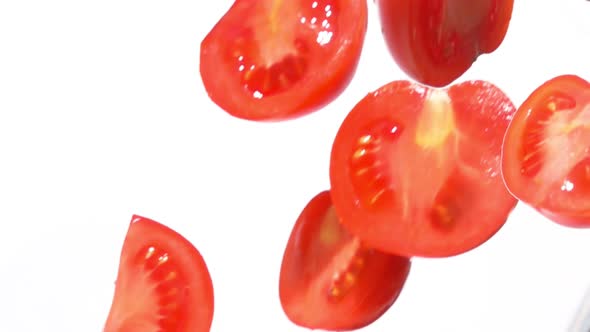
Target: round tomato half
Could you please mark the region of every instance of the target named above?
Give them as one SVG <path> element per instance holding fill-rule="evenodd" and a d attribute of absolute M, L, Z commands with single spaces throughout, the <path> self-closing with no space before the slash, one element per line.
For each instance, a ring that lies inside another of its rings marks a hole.
<path fill-rule="evenodd" d="M 367 4 L 365 0 L 237 0 L 203 40 L 201 44 L 200 63 L 200 72 L 206 91 L 213 102 L 233 116 L 250 120 L 278 120 L 296 117 L 318 109 L 333 100 L 346 88 L 353 76 L 359 60 L 367 27 Z"/>
<path fill-rule="evenodd" d="M 376 0 L 384 38 L 387 46 L 397 64 L 411 77 L 421 83 L 433 86 L 440 87 L 448 85 L 468 70 L 480 54 L 492 52 L 498 48 L 505 37 L 512 14 L 513 0 Z"/>
<path fill-rule="evenodd" d="M 303 210 L 293 229 L 285 251 L 280 272 L 279 290 L 281 303 L 285 313 L 293 323 L 307 328 L 340 331 L 358 329 L 373 322 L 389 309 L 398 297 L 408 276 L 411 264 L 409 259 L 379 252 L 368 248 L 342 228 L 332 206 L 329 190 L 316 195 Z"/>
<path fill-rule="evenodd" d="M 481 81 L 464 82 L 446 89 L 433 89 L 406 81 L 395 81 L 368 95 L 356 105 L 343 122 L 333 143 L 330 168 L 331 191 L 334 205 L 345 227 L 369 246 L 386 252 L 408 256 L 442 257 L 459 254 L 481 245 L 502 227 L 517 201 L 506 189 L 500 173 L 500 157 L 503 136 L 515 110 L 514 106 L 504 93 L 491 84 Z"/>
<path fill-rule="evenodd" d="M 150 331 L 173 332 L 209 332 L 212 323 L 214 308 L 213 284 L 205 262 L 196 248 L 187 240 L 173 230 L 152 220 L 137 216 L 133 217 L 122 248 L 113 302 L 103 332 L 143 332 Z"/>
<path fill-rule="evenodd" d="M 503 147 L 502 172 L 508 189 L 519 199 L 535 208 L 549 218 L 561 224 L 576 227 L 590 227 L 590 83 L 579 77 L 571 75 L 562 75 L 549 80 L 535 90 L 519 108 L 507 131 Z"/>

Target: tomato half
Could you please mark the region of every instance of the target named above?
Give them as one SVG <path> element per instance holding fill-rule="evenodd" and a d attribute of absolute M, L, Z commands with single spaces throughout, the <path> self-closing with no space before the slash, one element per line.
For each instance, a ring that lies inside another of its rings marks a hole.
<path fill-rule="evenodd" d="M 134 215 L 123 245 L 113 301 L 103 332 L 143 332 L 150 331 L 173 332 L 208 332 L 212 323 L 214 308 L 214 298 L 212 281 L 204 260 L 196 248 L 187 240 L 173 230 L 152 220 Z"/>
<path fill-rule="evenodd" d="M 360 56 L 367 28 L 367 4 L 365 0 L 237 0 L 203 40 L 201 44 L 200 63 L 200 72 L 206 91 L 213 102 L 233 116 L 250 120 L 280 120 L 297 117 L 323 107 L 334 99 L 347 87 L 355 72 Z"/>
<path fill-rule="evenodd" d="M 285 251 L 280 272 L 279 291 L 281 304 L 285 313 L 292 322 L 300 326 L 315 329 L 338 331 L 358 329 L 373 322 L 389 309 L 398 297 L 404 285 L 410 270 L 411 263 L 408 258 L 385 254 L 368 248 L 342 228 L 332 206 L 329 190 L 315 196 L 303 210 L 293 229 Z"/>
<path fill-rule="evenodd" d="M 493 52 L 500 46 L 506 34 L 512 14 L 513 0 L 376 0 L 384 39 L 389 50 L 397 64 L 411 77 L 421 83 L 438 87 L 446 86 L 465 73 L 480 54 Z"/>
<path fill-rule="evenodd" d="M 517 201 L 507 190 L 502 180 L 500 169 L 502 139 L 515 110 L 514 106 L 504 93 L 491 84 L 483 81 L 464 82 L 446 89 L 434 89 L 406 81 L 395 81 L 366 96 L 353 109 L 344 120 L 333 143 L 330 168 L 331 192 L 336 211 L 345 227 L 368 245 L 385 252 L 409 256 L 441 257 L 459 254 L 481 245 L 501 228 Z"/>
<path fill-rule="evenodd" d="M 546 82 L 534 91 L 519 108 L 507 131 L 503 147 L 502 173 L 508 188 L 516 197 L 535 208 L 547 217 L 561 224 L 576 227 L 590 227 L 590 83 L 579 77 L 571 75 L 562 75 L 554 78 Z"/>

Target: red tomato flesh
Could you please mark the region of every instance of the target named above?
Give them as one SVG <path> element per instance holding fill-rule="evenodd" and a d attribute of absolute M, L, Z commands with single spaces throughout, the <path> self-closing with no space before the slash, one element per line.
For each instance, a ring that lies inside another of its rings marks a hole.
<path fill-rule="evenodd" d="M 279 120 L 296 117 L 318 109 L 330 102 L 344 90 L 354 75 L 361 53 L 367 26 L 367 4 L 365 0 L 237 0 L 203 40 L 201 44 L 200 63 L 201 78 L 210 99 L 232 116 L 250 120 Z"/>
<path fill-rule="evenodd" d="M 214 298 L 212 281 L 204 260 L 196 248 L 187 240 L 171 229 L 150 219 L 137 216 L 133 217 L 123 245 L 113 301 L 103 332 L 144 332 L 149 331 L 172 332 L 208 332 L 212 323 L 214 307 Z"/>
<path fill-rule="evenodd" d="M 303 210 L 293 229 L 285 251 L 280 273 L 279 292 L 283 310 L 292 322 L 303 327 L 335 331 L 351 330 L 361 328 L 373 322 L 389 309 L 398 297 L 408 276 L 411 264 L 408 258 L 385 254 L 368 248 L 342 228 L 332 206 L 329 190 L 324 191 L 313 198 Z"/>
<path fill-rule="evenodd" d="M 384 38 L 387 46 L 397 64 L 411 77 L 421 83 L 437 87 L 447 86 L 469 69 L 480 54 L 493 52 L 499 47 L 506 34 L 512 14 L 513 0 L 376 0 Z"/>
<path fill-rule="evenodd" d="M 369 246 L 385 252 L 407 256 L 442 257 L 460 254 L 481 245 L 501 228 L 517 201 L 506 189 L 500 174 L 500 155 L 503 136 L 515 110 L 513 104 L 497 87 L 482 81 L 465 82 L 446 89 L 433 89 L 406 81 L 395 81 L 368 95 L 355 106 L 342 123 L 333 144 L 330 168 L 331 192 L 335 208 L 345 227 Z"/>
<path fill-rule="evenodd" d="M 561 224 L 576 227 L 590 227 L 590 83 L 579 77 L 571 75 L 562 75 L 549 80 L 535 90 L 519 108 L 507 131 L 504 143 L 502 171 L 507 187 L 516 197 L 535 208 L 547 217 Z"/>

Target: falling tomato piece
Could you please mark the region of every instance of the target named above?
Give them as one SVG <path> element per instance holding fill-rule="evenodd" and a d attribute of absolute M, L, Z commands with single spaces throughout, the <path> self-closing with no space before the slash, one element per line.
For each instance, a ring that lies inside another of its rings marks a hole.
<path fill-rule="evenodd" d="M 411 263 L 408 258 L 383 253 L 366 247 L 359 239 L 352 236 L 342 227 L 332 205 L 329 191 L 324 191 L 315 196 L 304 209 L 295 224 L 284 253 L 280 274 L 279 287 L 280 300 L 285 313 L 293 323 L 306 328 L 340 331 L 357 329 L 371 324 L 389 309 L 397 299 L 404 285 L 410 270 Z"/>
<path fill-rule="evenodd" d="M 573 75 L 561 75 L 545 82 L 534 91 L 519 108 L 507 130 L 503 146 L 502 173 L 508 189 L 519 199 L 535 208 L 550 219 L 560 224 L 573 227 L 590 227 L 590 82 Z"/>
<path fill-rule="evenodd" d="M 367 27 L 367 0 L 237 0 L 202 41 L 200 51 L 200 72 L 203 84 L 211 100 L 228 113 L 239 118 L 256 121 L 275 121 L 298 117 L 321 108 L 337 97 L 348 85 L 355 73 L 363 45 Z"/>
<path fill-rule="evenodd" d="M 138 216 L 133 216 L 123 245 L 113 300 L 103 332 L 144 332 L 148 331 L 171 332 L 209 332 L 212 323 L 214 308 L 214 297 L 212 280 L 204 260 L 198 251 L 189 241 L 173 230 L 155 221 Z"/>
<path fill-rule="evenodd" d="M 344 120 L 336 135 L 331 152 L 330 172 L 331 190 L 334 207 L 344 227 L 368 246 L 388 253 L 411 257 L 446 257 L 460 254 L 477 247 L 485 242 L 503 226 L 518 201 L 507 190 L 502 180 L 500 157 L 504 133 L 515 111 L 514 105 L 500 89 L 485 81 L 472 81 L 454 85 L 446 89 L 437 89 L 406 81 L 394 81 L 369 94 L 356 105 Z"/>
<path fill-rule="evenodd" d="M 514 0 L 376 0 L 384 39 L 387 46 L 396 63 L 412 78 L 423 84 L 438 87 L 449 85 L 469 69 L 474 61 L 482 54 L 494 52 L 501 44 L 507 32 L 512 13 Z"/>

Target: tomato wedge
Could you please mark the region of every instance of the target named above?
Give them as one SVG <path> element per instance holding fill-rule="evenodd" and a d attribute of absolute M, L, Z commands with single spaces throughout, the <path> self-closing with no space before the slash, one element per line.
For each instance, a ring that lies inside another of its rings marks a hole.
<path fill-rule="evenodd" d="M 410 270 L 411 263 L 409 259 L 379 252 L 368 248 L 342 228 L 332 206 L 329 190 L 315 196 L 303 210 L 293 229 L 285 251 L 280 272 L 279 291 L 281 304 L 285 313 L 292 322 L 305 328 L 338 331 L 358 329 L 373 322 L 389 309 L 398 297 L 404 285 Z"/>
<path fill-rule="evenodd" d="M 144 332 L 149 331 L 172 332 L 208 332 L 212 323 L 214 308 L 214 298 L 212 281 L 204 260 L 196 248 L 188 241 L 173 230 L 152 220 L 138 216 L 133 216 L 123 245 L 119 264 L 119 268 L 112 305 L 103 332 Z"/>
<path fill-rule="evenodd" d="M 337 97 L 349 84 L 357 68 L 367 28 L 367 0 L 237 0 L 202 41 L 200 52 L 200 73 L 205 88 L 211 100 L 228 113 L 239 118 L 258 121 L 275 121 L 298 117 L 323 107 Z"/>
<path fill-rule="evenodd" d="M 481 245 L 502 227 L 517 201 L 507 190 L 502 180 L 500 166 L 502 139 L 515 110 L 514 106 L 504 93 L 492 84 L 482 81 L 470 81 L 455 85 L 447 89 L 435 89 L 407 81 L 394 81 L 369 94 L 356 105 L 343 121 L 333 144 L 330 167 L 331 192 L 335 209 L 345 227 L 369 246 L 385 252 L 407 256 L 442 257 L 460 254 Z"/>
<path fill-rule="evenodd" d="M 479 55 L 495 51 L 501 44 L 507 32 L 513 9 L 513 0 L 376 0 L 384 39 L 389 50 L 397 64 L 411 77 L 421 83 L 437 87 L 447 86 L 468 70 Z"/>
<path fill-rule="evenodd" d="M 575 227 L 590 227 L 590 82 L 573 75 L 562 75 L 545 82 L 532 93 L 519 108 L 508 128 L 503 146 L 502 172 L 506 185 L 513 195 L 536 209 L 550 219 L 560 224 Z"/>

